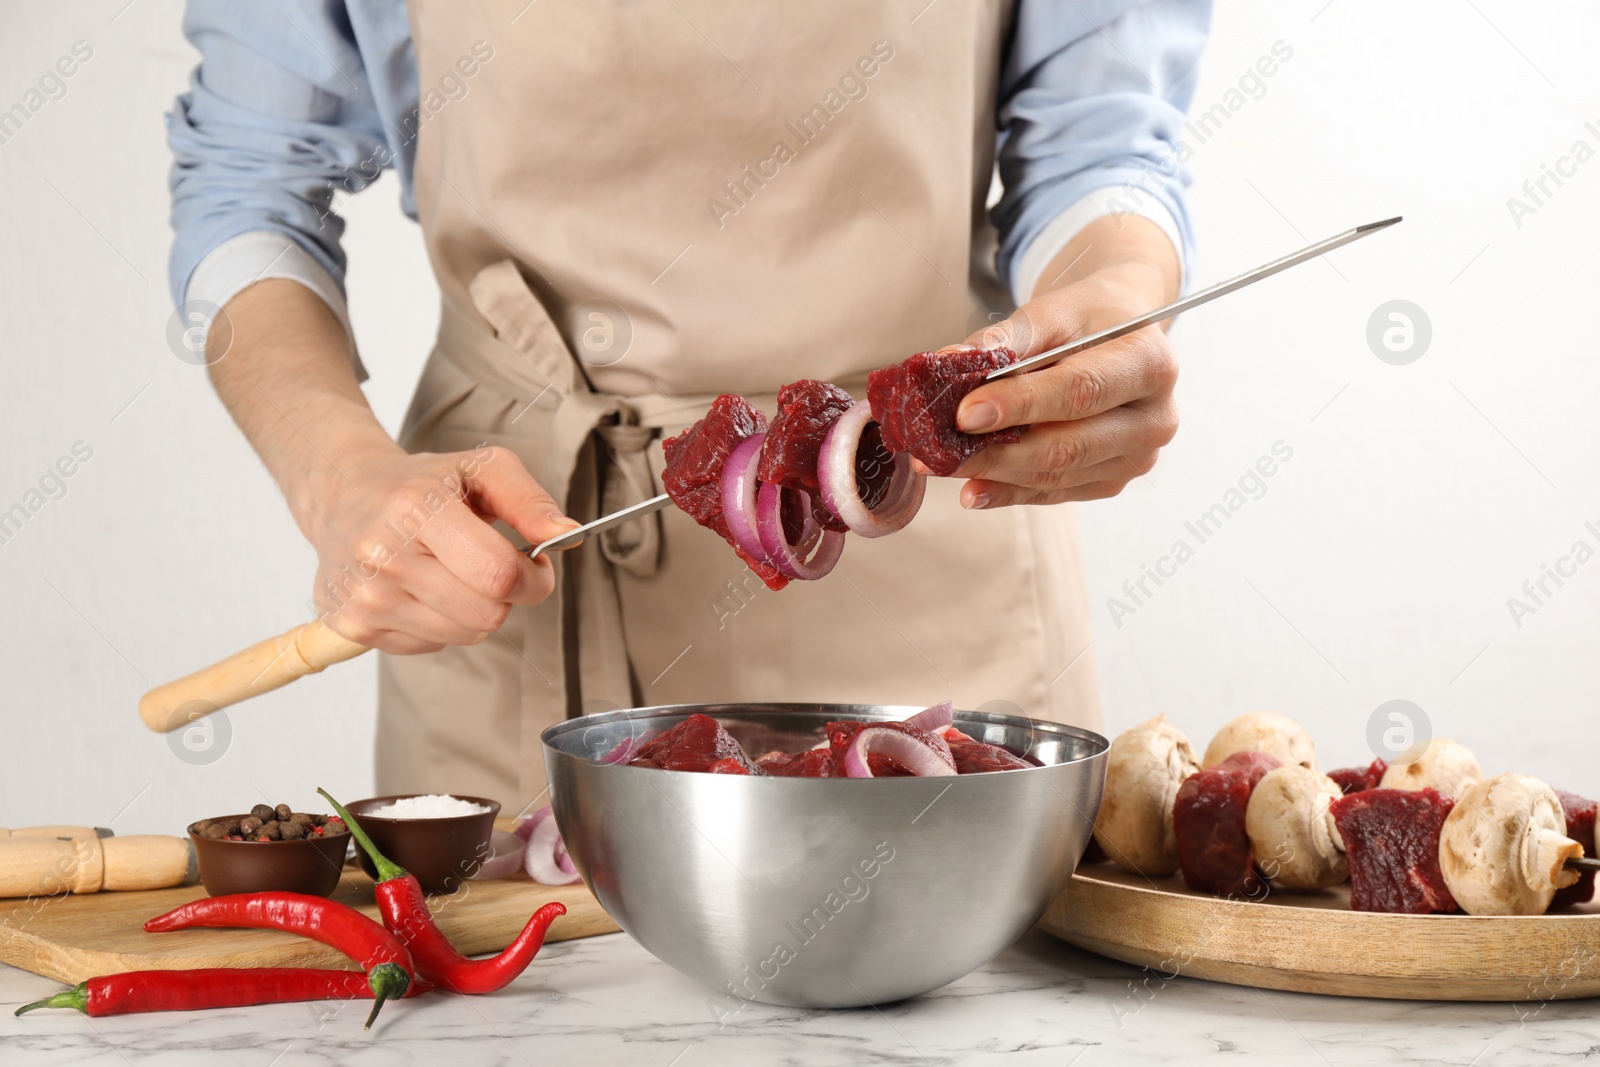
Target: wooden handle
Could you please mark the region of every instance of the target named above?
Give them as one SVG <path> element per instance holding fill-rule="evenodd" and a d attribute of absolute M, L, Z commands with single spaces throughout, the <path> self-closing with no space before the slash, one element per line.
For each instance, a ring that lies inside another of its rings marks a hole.
<path fill-rule="evenodd" d="M 189 839 L 166 835 L 134 835 L 106 839 L 101 842 L 104 852 L 102 890 L 150 890 L 191 883 L 199 878 L 193 843 Z"/>
<path fill-rule="evenodd" d="M 275 689 L 367 651 L 368 647 L 348 640 L 329 629 L 320 620 L 302 624 L 278 636 L 259 643 L 209 667 L 147 692 L 139 702 L 140 717 L 146 726 L 155 732 L 170 732 L 219 709 Z"/>
<path fill-rule="evenodd" d="M 92 836 L 85 838 L 66 838 L 16 836 L 0 840 L 0 897 L 52 896 L 67 891 L 80 894 L 109 890 L 146 890 L 186 884 L 198 878 L 190 840 L 166 835 L 140 835 L 102 839 Z"/>
<path fill-rule="evenodd" d="M 89 838 L 94 837 L 103 838 L 112 836 L 110 829 L 83 826 L 61 825 L 43 825 L 23 828 L 0 828 L 0 840 L 11 837 Z"/>

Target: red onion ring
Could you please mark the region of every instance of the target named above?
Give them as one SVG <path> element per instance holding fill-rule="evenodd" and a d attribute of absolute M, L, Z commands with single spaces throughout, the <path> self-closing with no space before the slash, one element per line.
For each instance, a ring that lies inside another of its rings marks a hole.
<path fill-rule="evenodd" d="M 732 449 L 727 459 L 720 481 L 722 510 L 731 535 L 739 548 L 756 560 L 766 562 L 768 558 L 757 529 L 757 469 L 765 433 L 757 433 L 746 438 Z"/>
<path fill-rule="evenodd" d="M 574 884 L 581 881 L 574 865 L 570 871 L 562 869 L 560 858 L 566 852 L 551 807 L 545 806 L 519 822 L 514 833 L 527 838 L 527 847 L 524 858 L 524 869 L 536 883 L 552 886 Z"/>
<path fill-rule="evenodd" d="M 527 841 L 520 836 L 506 831 L 494 830 L 491 837 L 491 855 L 480 863 L 475 871 L 468 876 L 469 880 L 491 880 L 506 877 L 524 869 Z"/>
<path fill-rule="evenodd" d="M 902 720 L 907 724 L 932 733 L 936 733 L 953 724 L 953 702 L 948 700 Z"/>
<path fill-rule="evenodd" d="M 880 724 L 868 726 L 859 731 L 843 755 L 843 767 L 847 777 L 860 778 L 873 778 L 867 758 L 869 754 L 876 753 L 888 756 L 912 771 L 914 775 L 932 777 L 957 775 L 953 760 L 930 745 L 910 734 Z"/>
<path fill-rule="evenodd" d="M 781 572 L 791 578 L 802 580 L 820 579 L 832 571 L 842 553 L 845 535 L 835 531 L 820 531 L 816 550 L 808 560 L 801 556 L 796 546 L 789 544 L 782 522 L 783 492 L 799 493 L 804 512 L 810 513 L 810 497 L 804 491 L 789 489 L 770 483 L 762 483 L 757 495 L 756 526 L 766 559 Z"/>
<path fill-rule="evenodd" d="M 926 477 L 912 470 L 909 457 L 903 453 L 894 453 L 890 485 L 876 510 L 867 508 L 858 491 L 856 479 L 856 455 L 863 431 L 872 420 L 870 404 L 857 401 L 829 427 L 822 446 L 817 473 L 824 505 L 856 534 L 867 537 L 880 537 L 904 528 L 920 509 L 925 489 Z"/>

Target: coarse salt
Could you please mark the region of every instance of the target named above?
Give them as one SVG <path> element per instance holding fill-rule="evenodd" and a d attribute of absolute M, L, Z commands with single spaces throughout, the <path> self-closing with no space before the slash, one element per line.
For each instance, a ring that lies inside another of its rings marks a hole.
<path fill-rule="evenodd" d="M 444 818 L 483 813 L 491 810 L 488 806 L 448 795 L 432 794 L 401 798 L 365 813 L 371 817 L 406 819 L 423 819 Z"/>

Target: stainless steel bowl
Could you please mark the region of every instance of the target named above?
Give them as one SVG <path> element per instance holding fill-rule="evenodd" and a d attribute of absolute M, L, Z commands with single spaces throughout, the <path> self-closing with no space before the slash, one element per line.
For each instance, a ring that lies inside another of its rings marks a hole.
<path fill-rule="evenodd" d="M 601 763 L 598 759 L 627 738 L 654 735 L 698 711 L 719 719 L 753 757 L 776 747 L 795 752 L 816 742 L 826 721 L 900 719 L 919 709 L 909 707 L 780 704 L 669 706 L 582 716 L 546 730 L 543 739 L 554 815 L 582 878 L 617 923 L 657 958 L 710 985 L 708 1009 L 720 1022 L 751 1001 L 806 1007 L 857 1007 L 894 1001 L 942 987 L 988 961 L 1032 926 L 1068 880 L 1089 839 L 1102 790 L 1108 741 L 1086 730 L 1017 716 L 956 711 L 956 725 L 970 736 L 1029 755 L 1037 768 L 950 778 L 798 779 L 688 773 Z"/>

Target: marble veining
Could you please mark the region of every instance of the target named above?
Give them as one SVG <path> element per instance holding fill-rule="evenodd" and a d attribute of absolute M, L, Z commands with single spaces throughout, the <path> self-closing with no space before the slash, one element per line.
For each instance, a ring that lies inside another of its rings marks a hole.
<path fill-rule="evenodd" d="M 811 1011 L 751 1004 L 720 1026 L 707 1005 L 715 993 L 658 962 L 623 934 L 547 945 L 536 964 L 508 990 L 486 997 L 435 996 L 386 1006 L 373 1032 L 362 1033 L 359 1005 L 312 1004 L 96 1019 L 61 1011 L 12 1017 L 13 1008 L 61 988 L 58 983 L 0 965 L 0 1064 L 9 1067 L 55 1064 L 298 1067 L 345 1065 L 488 1067 L 621 1064 L 679 1067 L 722 1064 L 884 1065 L 888 1067 L 995 1063 L 1076 1067 L 1138 1063 L 1173 1065 L 1254 1061 L 1309 1065 L 1450 1064 L 1496 1067 L 1600 1060 L 1600 1001 L 1513 1005 L 1363 1000 L 1273 992 L 1183 978 L 1162 982 L 1133 967 L 1099 958 L 1035 932 L 956 984 L 909 1001 L 865 1010 Z"/>

